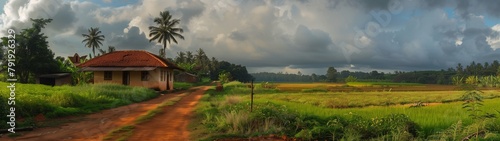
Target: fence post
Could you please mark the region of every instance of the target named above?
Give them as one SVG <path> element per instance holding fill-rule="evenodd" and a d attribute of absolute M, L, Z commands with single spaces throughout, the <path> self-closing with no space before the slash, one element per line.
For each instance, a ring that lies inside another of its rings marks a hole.
<path fill-rule="evenodd" d="M 251 107 L 250 112 L 254 111 L 253 110 L 253 102 L 254 88 L 254 79 L 252 79 L 251 84 Z"/>

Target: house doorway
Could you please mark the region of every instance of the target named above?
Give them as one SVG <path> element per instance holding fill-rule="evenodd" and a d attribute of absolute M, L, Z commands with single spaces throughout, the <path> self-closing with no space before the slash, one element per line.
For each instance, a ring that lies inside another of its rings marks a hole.
<path fill-rule="evenodd" d="M 130 83 L 130 75 L 128 71 L 124 71 L 123 73 L 122 80 L 122 84 L 125 85 L 129 85 Z"/>
<path fill-rule="evenodd" d="M 166 82 L 167 88 L 166 86 L 167 90 L 170 90 L 170 74 L 168 70 L 166 73 L 166 80 L 167 84 Z"/>

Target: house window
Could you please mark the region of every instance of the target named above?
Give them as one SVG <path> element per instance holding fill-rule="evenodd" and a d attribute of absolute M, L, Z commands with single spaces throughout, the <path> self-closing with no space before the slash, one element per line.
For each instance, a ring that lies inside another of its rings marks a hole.
<path fill-rule="evenodd" d="M 160 73 L 160 77 L 161 81 L 165 81 L 165 71 L 162 70 Z"/>
<path fill-rule="evenodd" d="M 110 71 L 105 71 L 104 74 L 104 80 L 112 80 L 112 72 Z"/>
<path fill-rule="evenodd" d="M 147 71 L 142 71 L 141 74 L 141 80 L 144 81 L 149 81 L 149 72 Z"/>

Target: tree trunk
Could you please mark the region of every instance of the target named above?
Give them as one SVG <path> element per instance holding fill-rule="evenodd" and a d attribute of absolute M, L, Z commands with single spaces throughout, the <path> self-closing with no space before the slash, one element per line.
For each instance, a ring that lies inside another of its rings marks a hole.
<path fill-rule="evenodd" d="M 92 47 L 93 55 L 94 58 L 95 56 L 95 47 Z"/>
<path fill-rule="evenodd" d="M 163 55 L 162 58 L 163 56 L 166 60 L 167 57 L 166 56 L 166 47 L 167 43 L 165 41 L 164 44 L 163 51 Z"/>

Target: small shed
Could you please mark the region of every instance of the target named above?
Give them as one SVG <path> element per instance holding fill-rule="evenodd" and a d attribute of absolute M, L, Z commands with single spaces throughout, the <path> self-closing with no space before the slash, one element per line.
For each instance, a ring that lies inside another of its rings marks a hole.
<path fill-rule="evenodd" d="M 199 82 L 199 78 L 195 75 L 190 73 L 184 72 L 181 73 L 175 76 L 175 80 L 181 82 L 185 82 L 194 83 Z"/>
<path fill-rule="evenodd" d="M 72 83 L 72 78 L 71 73 L 56 73 L 52 74 L 48 74 L 40 75 L 36 81 L 37 84 L 41 84 L 53 86 L 69 85 L 73 84 Z"/>

